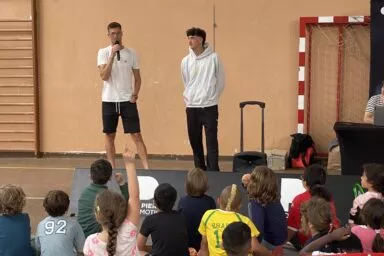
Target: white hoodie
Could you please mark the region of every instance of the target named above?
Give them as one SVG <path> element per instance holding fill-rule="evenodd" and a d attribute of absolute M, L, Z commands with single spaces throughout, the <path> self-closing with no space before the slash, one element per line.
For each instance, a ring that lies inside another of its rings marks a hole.
<path fill-rule="evenodd" d="M 200 55 L 196 56 L 193 50 L 189 49 L 189 55 L 183 58 L 181 65 L 182 78 L 185 88 L 183 95 L 187 107 L 210 107 L 218 104 L 219 98 L 225 86 L 225 79 L 223 66 L 218 56 L 207 43 L 204 46 L 205 50 Z"/>

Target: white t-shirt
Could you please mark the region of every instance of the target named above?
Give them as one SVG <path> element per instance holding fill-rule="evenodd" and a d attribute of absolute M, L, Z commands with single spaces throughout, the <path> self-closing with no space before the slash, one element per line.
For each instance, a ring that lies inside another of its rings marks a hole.
<path fill-rule="evenodd" d="M 132 73 L 132 69 L 139 69 L 139 61 L 137 56 L 133 49 L 129 48 L 123 48 L 120 52 L 120 61 L 117 61 L 117 54 L 114 59 L 110 77 L 109 77 L 108 81 L 104 81 L 102 93 L 102 102 L 120 102 L 127 101 L 131 100 L 132 92 L 132 80 L 133 82 Z M 98 50 L 97 66 L 107 64 L 109 57 L 111 53 L 112 45 Z"/>
<path fill-rule="evenodd" d="M 127 219 L 126 219 L 121 226 L 118 231 L 115 256 L 140 256 L 139 251 L 137 245 L 137 227 Z M 83 251 L 84 255 L 89 256 L 104 256 L 108 254 L 106 248 L 107 244 L 97 238 L 98 233 L 88 236 L 85 242 Z"/>

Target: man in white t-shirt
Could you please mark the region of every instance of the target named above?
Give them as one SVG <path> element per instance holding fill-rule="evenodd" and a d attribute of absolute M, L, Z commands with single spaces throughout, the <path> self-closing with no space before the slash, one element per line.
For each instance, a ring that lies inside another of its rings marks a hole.
<path fill-rule="evenodd" d="M 379 106 L 384 106 L 384 83 L 383 81 L 381 89 L 381 93 L 373 96 L 370 98 L 367 104 L 364 116 L 364 122 L 367 123 L 373 123 L 374 119 L 374 116 L 375 108 Z"/>
<path fill-rule="evenodd" d="M 97 65 L 99 69 L 100 75 L 104 82 L 102 93 L 102 108 L 103 130 L 105 134 L 105 141 L 107 157 L 114 169 L 115 167 L 115 139 L 119 116 L 121 116 L 124 132 L 130 134 L 136 146 L 144 168 L 148 170 L 148 160 L 146 147 L 140 132 L 140 121 L 136 103 L 141 84 L 141 79 L 139 67 L 139 61 L 134 50 L 123 46 L 122 41 L 122 31 L 121 26 L 118 22 L 113 22 L 108 25 L 107 29 L 111 44 L 105 48 L 99 49 L 98 54 Z M 134 82 L 132 85 L 132 73 L 134 78 Z"/>

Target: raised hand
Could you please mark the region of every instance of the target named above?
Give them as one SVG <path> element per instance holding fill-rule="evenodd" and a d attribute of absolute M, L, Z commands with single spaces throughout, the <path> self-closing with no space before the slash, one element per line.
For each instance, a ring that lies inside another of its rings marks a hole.
<path fill-rule="evenodd" d="M 131 163 L 135 164 L 135 158 L 136 154 L 127 147 L 127 145 L 125 145 L 125 148 L 123 153 L 122 154 L 124 161 L 126 164 Z"/>
<path fill-rule="evenodd" d="M 115 173 L 115 179 L 117 183 L 121 186 L 125 184 L 125 180 L 123 174 L 121 173 Z"/>
<path fill-rule="evenodd" d="M 251 178 L 251 174 L 245 174 L 241 177 L 243 178 L 241 179 L 244 186 L 245 186 L 246 188 L 249 183 Z"/>

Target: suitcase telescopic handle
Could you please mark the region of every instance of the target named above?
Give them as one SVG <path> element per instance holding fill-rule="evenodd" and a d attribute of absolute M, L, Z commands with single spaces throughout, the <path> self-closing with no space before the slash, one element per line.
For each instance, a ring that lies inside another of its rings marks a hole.
<path fill-rule="evenodd" d="M 248 105 L 257 105 L 261 108 L 262 112 L 261 119 L 261 150 L 263 154 L 264 152 L 264 143 L 265 145 L 264 138 L 264 113 L 265 105 L 267 105 L 263 102 L 257 101 L 243 101 L 245 102 L 240 102 L 241 117 L 240 132 L 240 152 L 243 152 L 244 148 L 244 144 L 243 139 L 244 138 L 243 131 L 244 128 L 243 123 L 243 108 Z"/>
<path fill-rule="evenodd" d="M 247 105 L 257 105 L 262 108 L 265 108 L 265 104 L 264 102 L 256 101 L 244 101 L 246 102 L 241 102 L 240 105 L 241 110 L 243 108 Z"/>

